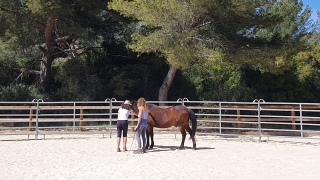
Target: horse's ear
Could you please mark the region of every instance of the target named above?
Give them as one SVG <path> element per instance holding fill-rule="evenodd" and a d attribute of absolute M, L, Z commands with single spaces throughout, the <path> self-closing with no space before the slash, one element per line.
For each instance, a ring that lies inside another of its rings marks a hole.
<path fill-rule="evenodd" d="M 135 100 L 130 100 L 131 105 L 133 105 L 135 102 Z"/>

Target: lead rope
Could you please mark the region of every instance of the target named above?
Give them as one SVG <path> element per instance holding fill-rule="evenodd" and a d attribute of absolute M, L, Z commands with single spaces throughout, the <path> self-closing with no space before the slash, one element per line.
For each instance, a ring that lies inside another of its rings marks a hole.
<path fill-rule="evenodd" d="M 133 138 L 129 151 L 133 150 L 132 149 L 133 143 L 135 139 L 136 133 L 135 131 Z"/>

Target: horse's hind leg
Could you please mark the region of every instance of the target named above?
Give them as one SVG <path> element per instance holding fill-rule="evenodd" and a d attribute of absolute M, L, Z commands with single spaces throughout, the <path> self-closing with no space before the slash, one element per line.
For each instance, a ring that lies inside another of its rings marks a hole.
<path fill-rule="evenodd" d="M 190 138 L 192 139 L 193 145 L 193 149 L 196 150 L 196 145 L 195 136 L 192 132 L 191 128 L 188 126 L 187 125 L 186 129 L 189 134 L 190 134 Z"/>
<path fill-rule="evenodd" d="M 185 127 L 180 126 L 179 128 L 182 135 L 181 145 L 180 145 L 179 149 L 183 149 L 184 148 L 184 144 L 186 136 L 186 132 L 184 128 Z"/>

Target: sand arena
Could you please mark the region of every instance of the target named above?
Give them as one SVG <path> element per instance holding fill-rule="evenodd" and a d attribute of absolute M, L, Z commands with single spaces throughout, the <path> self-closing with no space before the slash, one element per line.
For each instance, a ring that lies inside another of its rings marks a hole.
<path fill-rule="evenodd" d="M 184 179 L 248 179 L 271 179 L 299 179 L 316 180 L 320 178 L 319 164 L 320 160 L 319 150 L 320 146 L 320 140 L 298 140 L 290 139 L 290 141 L 279 139 L 272 141 L 259 143 L 256 139 L 236 138 L 222 138 L 214 136 L 196 136 L 198 150 L 192 150 L 192 141 L 187 139 L 185 143 L 186 148 L 182 150 L 177 149 L 180 144 L 181 137 L 170 134 L 165 135 L 155 134 L 155 148 L 144 154 L 133 154 L 133 150 L 136 149 L 136 141 L 131 133 L 128 138 L 128 152 L 116 152 L 116 136 L 112 138 L 85 134 L 87 135 L 49 135 L 43 140 L 41 135 L 38 140 L 27 140 L 26 136 L 0 136 L 0 151 L 2 155 L 0 159 L 0 169 L 1 179 L 20 180 L 35 179 L 58 180 L 118 179 Z"/>

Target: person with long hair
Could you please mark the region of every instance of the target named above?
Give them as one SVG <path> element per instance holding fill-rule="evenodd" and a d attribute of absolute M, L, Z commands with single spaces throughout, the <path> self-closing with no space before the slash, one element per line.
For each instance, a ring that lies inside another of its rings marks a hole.
<path fill-rule="evenodd" d="M 148 124 L 147 122 L 149 110 L 148 111 L 148 106 L 146 101 L 145 98 L 141 97 L 142 98 L 139 98 L 137 102 L 137 106 L 139 110 L 138 115 L 138 120 L 137 124 L 135 128 L 136 133 L 136 137 L 138 145 L 138 149 L 133 153 L 139 154 L 146 153 L 146 148 L 145 150 L 146 142 L 146 132 Z M 141 142 L 141 138 L 142 140 L 142 145 Z"/>
<path fill-rule="evenodd" d="M 128 118 L 131 113 L 132 113 L 132 109 L 130 107 L 131 104 L 129 100 L 125 100 L 125 102 L 121 104 L 121 106 L 118 111 L 117 126 L 117 152 L 121 152 L 120 148 L 121 134 L 123 137 L 123 151 L 127 151 L 126 144 L 127 146 L 127 142 L 128 124 Z"/>

